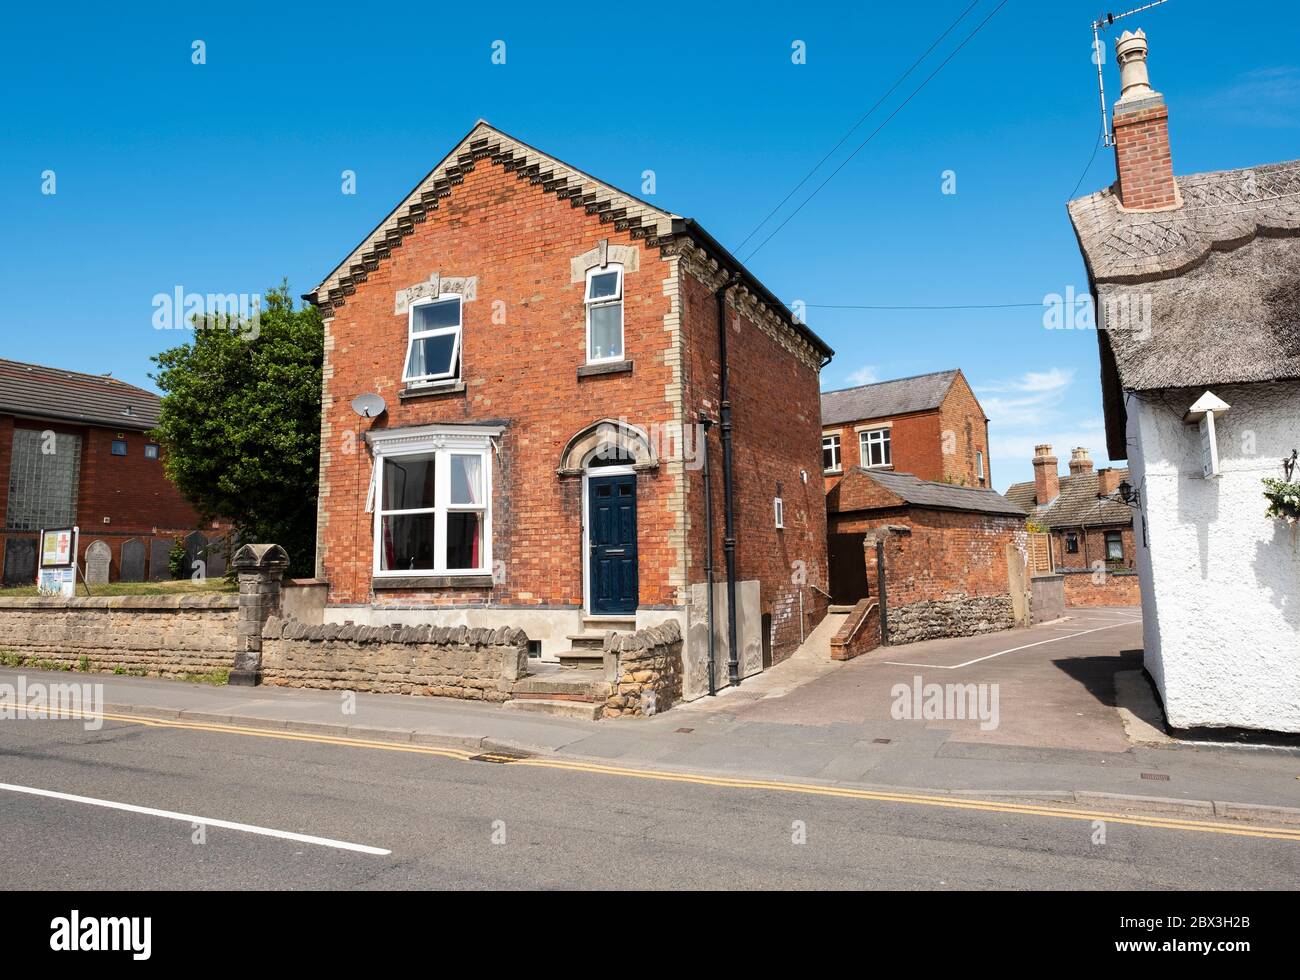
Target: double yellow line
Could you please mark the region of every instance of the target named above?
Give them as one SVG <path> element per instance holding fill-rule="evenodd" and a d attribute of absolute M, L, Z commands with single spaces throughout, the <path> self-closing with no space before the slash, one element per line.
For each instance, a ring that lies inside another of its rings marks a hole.
<path fill-rule="evenodd" d="M 437 756 L 460 761 L 483 760 L 502 764 L 731 789 L 789 793 L 801 795 L 1092 822 L 1097 821 L 1148 828 L 1300 842 L 1300 827 L 1274 827 L 1228 822 L 1195 820 L 1180 818 L 973 799 L 952 796 L 870 790 L 763 779 L 744 779 L 536 757 L 519 758 L 507 753 L 476 751 L 300 732 L 254 728 L 220 723 L 192 722 L 130 715 L 103 713 L 104 720 L 154 727 L 239 735 L 367 749 Z"/>

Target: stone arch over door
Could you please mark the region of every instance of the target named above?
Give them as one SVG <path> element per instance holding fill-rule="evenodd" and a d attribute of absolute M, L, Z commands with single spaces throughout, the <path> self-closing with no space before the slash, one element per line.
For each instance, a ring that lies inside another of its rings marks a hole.
<path fill-rule="evenodd" d="M 639 472 L 656 469 L 660 463 L 653 442 L 645 431 L 622 420 L 602 419 L 582 429 L 571 437 L 563 450 L 557 472 L 561 476 L 580 476 L 586 469 L 592 457 L 598 455 L 605 459 L 617 460 Z"/>

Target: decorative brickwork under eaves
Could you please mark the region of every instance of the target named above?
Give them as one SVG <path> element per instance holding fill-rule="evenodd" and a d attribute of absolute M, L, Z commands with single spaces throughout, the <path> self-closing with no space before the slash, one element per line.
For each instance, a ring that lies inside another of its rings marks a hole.
<path fill-rule="evenodd" d="M 306 299 L 318 305 L 327 319 L 386 258 L 429 217 L 476 166 L 486 160 L 551 193 L 607 223 L 667 255 L 681 255 L 699 279 L 723 281 L 723 266 L 680 229 L 682 217 L 659 209 L 599 181 L 480 121 L 465 139 L 425 177 L 407 197 Z M 818 369 L 830 350 L 805 327 L 795 324 L 789 310 L 778 310 L 746 282 L 740 308 L 802 360 Z"/>

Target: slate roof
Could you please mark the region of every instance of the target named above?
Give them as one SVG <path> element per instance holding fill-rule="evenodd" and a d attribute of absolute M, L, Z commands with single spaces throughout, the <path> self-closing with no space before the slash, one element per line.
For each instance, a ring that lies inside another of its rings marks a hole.
<path fill-rule="evenodd" d="M 0 413 L 103 426 L 116 429 L 144 431 L 154 428 L 158 424 L 161 401 L 158 395 L 113 378 L 0 359 Z"/>
<path fill-rule="evenodd" d="M 1076 528 L 1082 525 L 1129 525 L 1134 520 L 1129 506 L 1119 501 L 1098 498 L 1099 478 L 1095 471 L 1060 477 L 1060 493 L 1056 499 L 1041 507 L 1035 503 L 1036 487 L 1034 481 L 1014 484 L 1006 490 L 1006 497 L 1027 511 L 1034 522 L 1049 528 Z M 1128 480 L 1128 469 L 1118 469 L 1119 481 Z"/>
<path fill-rule="evenodd" d="M 911 474 L 855 467 L 853 471 L 865 475 L 887 490 L 911 505 L 937 509 L 978 512 L 1025 517 L 1025 508 L 992 490 L 921 480 Z"/>
<path fill-rule="evenodd" d="M 1300 160 L 1266 166 L 1176 178 L 1184 204 L 1171 211 L 1148 213 L 1121 212 L 1116 194 L 1109 189 L 1069 203 L 1069 210 L 1100 309 L 1098 332 L 1109 456 L 1126 459 L 1124 391 L 1194 388 L 1300 378 Z"/>
<path fill-rule="evenodd" d="M 930 410 L 939 408 L 960 371 L 954 369 L 821 393 L 822 422 L 823 426 L 834 425 Z"/>

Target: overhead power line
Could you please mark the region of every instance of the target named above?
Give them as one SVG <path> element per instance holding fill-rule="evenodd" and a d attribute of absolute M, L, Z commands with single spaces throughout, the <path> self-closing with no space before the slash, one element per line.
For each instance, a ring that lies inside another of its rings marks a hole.
<path fill-rule="evenodd" d="M 898 106 L 894 110 L 853 152 L 832 171 L 796 209 L 792 212 L 757 246 L 746 255 L 742 261 L 748 262 L 777 234 L 870 142 L 920 93 L 991 20 L 1006 4 L 1009 0 L 1001 0 L 989 15 L 968 35 L 957 46 L 921 84 Z"/>
<path fill-rule="evenodd" d="M 978 4 L 980 0 L 974 0 L 934 41 L 867 111 L 850 128 L 840 139 L 734 249 L 737 254 L 748 242 L 804 185 L 847 140 L 893 93 Z"/>

